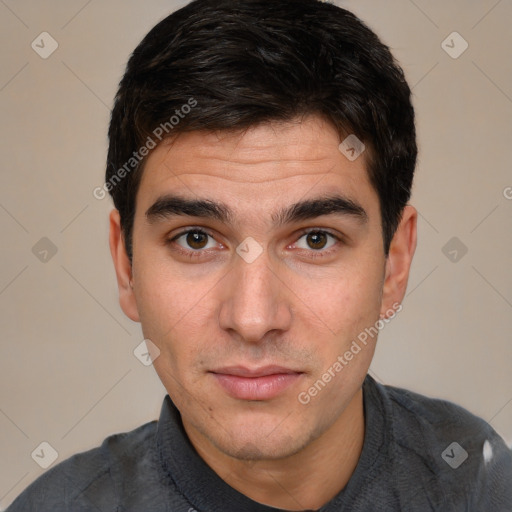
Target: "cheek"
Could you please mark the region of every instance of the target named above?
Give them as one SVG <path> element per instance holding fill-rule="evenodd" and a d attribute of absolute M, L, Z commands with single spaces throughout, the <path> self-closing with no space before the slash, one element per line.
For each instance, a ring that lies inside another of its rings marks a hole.
<path fill-rule="evenodd" d="M 139 257 L 134 263 L 135 296 L 141 319 L 142 326 L 147 328 L 159 334 L 165 333 L 179 325 L 183 321 L 190 321 L 190 317 L 196 315 L 200 308 L 202 298 L 205 294 L 205 280 L 192 280 L 184 276 L 175 265 L 170 264 L 168 259 L 162 256 L 161 250 Z"/>
<path fill-rule="evenodd" d="M 366 327 L 367 322 L 372 322 L 378 317 L 380 309 L 381 283 L 381 278 L 372 267 L 338 269 L 328 272 L 324 272 L 312 278 L 311 276 L 296 281 L 293 288 L 300 301 L 301 307 L 305 315 L 309 311 L 312 318 L 317 318 L 317 323 L 323 324 L 324 329 L 336 336 L 344 337 L 355 334 L 358 329 Z"/>
<path fill-rule="evenodd" d="M 200 295 L 184 293 L 180 282 L 175 280 L 171 281 L 160 279 L 151 287 L 149 279 L 139 292 L 137 300 L 140 305 L 140 317 L 144 337 L 150 339 L 158 348 L 160 352 L 158 357 L 153 362 L 154 368 L 162 382 L 177 404 L 182 405 L 180 396 L 185 402 L 191 398 L 188 392 L 193 386 L 197 376 L 196 367 L 201 351 L 200 340 L 204 338 L 204 320 L 201 316 Z"/>
<path fill-rule="evenodd" d="M 310 292 L 309 303 L 314 304 L 328 330 L 319 331 L 311 322 L 309 326 L 310 339 L 315 340 L 315 361 L 311 374 L 301 390 L 301 394 L 298 399 L 302 404 L 306 403 L 329 423 L 329 418 L 333 419 L 345 408 L 355 391 L 364 379 L 374 354 L 376 337 L 372 328 L 379 318 L 380 308 L 380 289 L 378 277 L 370 275 L 371 269 L 367 272 L 351 273 L 349 278 L 338 279 L 331 284 L 325 297 L 317 292 Z"/>

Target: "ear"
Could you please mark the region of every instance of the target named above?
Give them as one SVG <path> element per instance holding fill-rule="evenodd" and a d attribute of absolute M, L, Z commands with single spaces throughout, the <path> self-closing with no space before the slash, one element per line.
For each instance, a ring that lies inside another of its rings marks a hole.
<path fill-rule="evenodd" d="M 396 310 L 397 304 L 401 303 L 404 297 L 407 286 L 410 268 L 415 251 L 417 242 L 417 210 L 408 204 L 404 209 L 400 223 L 391 242 L 388 256 L 386 262 L 386 268 L 381 307 L 381 318 L 385 318 L 390 310 Z"/>
<path fill-rule="evenodd" d="M 115 269 L 118 284 L 120 305 L 124 313 L 132 320 L 136 322 L 140 321 L 133 288 L 132 273 L 132 267 L 126 251 L 125 243 L 120 222 L 120 216 L 118 210 L 113 210 L 110 214 L 110 233 L 109 237 L 110 249 Z"/>

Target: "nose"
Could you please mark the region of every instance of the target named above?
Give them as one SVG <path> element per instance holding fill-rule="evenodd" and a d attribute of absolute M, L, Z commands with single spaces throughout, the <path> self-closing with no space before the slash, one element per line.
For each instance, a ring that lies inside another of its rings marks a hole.
<path fill-rule="evenodd" d="M 237 255 L 233 264 L 233 268 L 224 279 L 223 295 L 219 313 L 220 328 L 237 335 L 240 340 L 253 344 L 261 342 L 267 338 L 271 332 L 276 333 L 288 330 L 291 324 L 292 316 L 291 304 L 289 302 L 290 292 L 279 275 L 279 270 L 272 267 L 265 251 L 256 260 L 249 263 Z"/>

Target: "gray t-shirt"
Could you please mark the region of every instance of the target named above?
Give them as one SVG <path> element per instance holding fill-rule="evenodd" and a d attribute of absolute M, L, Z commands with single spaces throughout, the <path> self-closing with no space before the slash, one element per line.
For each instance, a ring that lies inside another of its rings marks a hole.
<path fill-rule="evenodd" d="M 363 387 L 366 429 L 363 450 L 354 474 L 339 495 L 321 508 L 321 512 L 415 511 L 478 512 L 512 512 L 512 452 L 498 435 L 487 423 L 453 403 L 428 398 L 403 389 L 381 385 L 367 374 Z M 97 448 L 73 456 L 50 469 L 26 489 L 8 508 L 7 512 L 275 512 L 279 509 L 259 504 L 231 488 L 206 465 L 191 445 L 182 426 L 180 415 L 170 398 L 165 396 L 159 420 L 148 423 L 130 432 L 110 436 Z"/>

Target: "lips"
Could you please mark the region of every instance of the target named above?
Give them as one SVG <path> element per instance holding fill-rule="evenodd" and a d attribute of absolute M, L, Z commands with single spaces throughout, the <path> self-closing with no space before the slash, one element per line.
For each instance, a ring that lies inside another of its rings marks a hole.
<path fill-rule="evenodd" d="M 279 366 L 269 366 L 257 368 L 249 368 L 241 366 L 233 366 L 214 370 L 211 373 L 218 383 L 230 397 L 242 400 L 269 400 L 276 397 L 284 392 L 288 388 L 300 379 L 303 373 L 287 368 Z"/>

